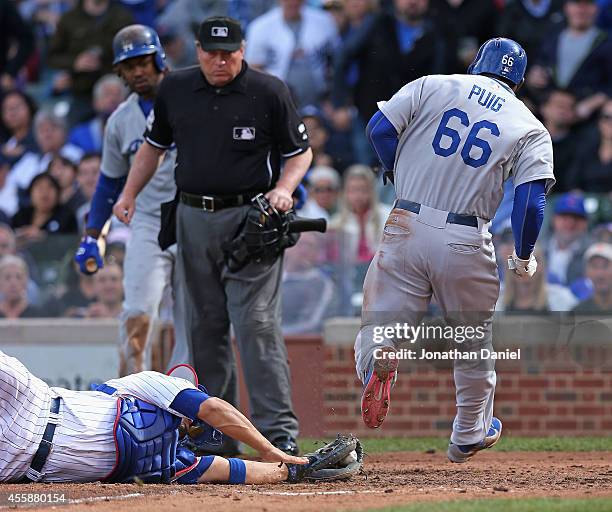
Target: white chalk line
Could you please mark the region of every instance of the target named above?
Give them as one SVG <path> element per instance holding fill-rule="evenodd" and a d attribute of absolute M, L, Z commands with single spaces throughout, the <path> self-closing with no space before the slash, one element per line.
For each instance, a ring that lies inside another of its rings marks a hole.
<path fill-rule="evenodd" d="M 103 496 L 89 497 L 74 499 L 67 500 L 66 504 L 79 504 L 88 502 L 103 501 L 108 501 L 121 500 L 144 496 L 144 493 L 130 493 L 132 494 L 109 496 Z"/>
<path fill-rule="evenodd" d="M 358 494 L 374 494 L 385 493 L 385 490 L 365 490 L 361 491 L 351 490 L 325 491 L 262 491 L 254 490 L 250 491 L 242 490 L 236 490 L 235 492 L 245 494 L 255 494 L 275 496 L 302 496 L 325 495 L 335 495 Z"/>

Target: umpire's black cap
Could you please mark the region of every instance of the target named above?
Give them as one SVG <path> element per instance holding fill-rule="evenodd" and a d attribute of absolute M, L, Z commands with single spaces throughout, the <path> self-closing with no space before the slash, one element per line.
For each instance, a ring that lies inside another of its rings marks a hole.
<path fill-rule="evenodd" d="M 243 39 L 243 32 L 239 21 L 229 17 L 211 17 L 204 20 L 201 24 L 198 33 L 198 38 L 201 48 L 206 51 L 223 50 L 232 52 L 240 49 Z"/>

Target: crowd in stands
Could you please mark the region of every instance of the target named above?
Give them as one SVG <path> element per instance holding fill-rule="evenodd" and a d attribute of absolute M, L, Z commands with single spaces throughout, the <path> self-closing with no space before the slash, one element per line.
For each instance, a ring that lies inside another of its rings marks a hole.
<path fill-rule="evenodd" d="M 511 213 L 513 189 L 511 179 L 506 183 L 504 200 L 492 225 L 502 286 L 498 309 L 509 312 L 573 311 L 584 313 L 612 313 L 612 0 L 0 0 L 0 317 L 14 318 L 39 316 L 118 317 L 122 298 L 121 263 L 127 233 L 113 227 L 106 238 L 106 266 L 92 277 L 79 274 L 72 260 L 99 174 L 105 121 L 127 95 L 126 87 L 113 72 L 111 41 L 118 29 L 136 22 L 157 28 L 172 69 L 195 64 L 194 32 L 207 15 L 228 15 L 240 20 L 246 30 L 246 59 L 250 66 L 281 77 L 288 85 L 307 126 L 314 157 L 306 182 L 309 195 L 300 215 L 328 219 L 328 234 L 308 233 L 286 254 L 283 315 L 286 333 L 319 332 L 327 316 L 360 314 L 361 286 L 394 199 L 394 189 L 375 172 L 379 164 L 366 139 L 364 127 L 378 105 L 406 83 L 429 73 L 463 73 L 485 39 L 499 35 L 516 39 L 528 52 L 527 80 L 518 95 L 546 126 L 553 139 L 556 183 L 549 201 L 544 231 L 536 249 L 540 267 L 534 280 L 520 280 L 505 272 L 505 260 L 512 251 Z"/>

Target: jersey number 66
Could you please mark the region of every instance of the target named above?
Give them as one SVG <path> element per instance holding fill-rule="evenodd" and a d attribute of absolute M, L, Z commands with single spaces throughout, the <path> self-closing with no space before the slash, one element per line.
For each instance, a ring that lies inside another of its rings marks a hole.
<path fill-rule="evenodd" d="M 486 164 L 491 156 L 492 150 L 488 142 L 478 137 L 480 130 L 485 129 L 489 131 L 494 137 L 500 137 L 500 132 L 498 126 L 493 122 L 486 120 L 482 120 L 473 124 L 473 125 L 467 136 L 461 152 L 461 156 L 465 164 L 474 168 L 480 167 Z M 448 124 L 449 120 L 454 117 L 458 118 L 463 126 L 469 127 L 470 123 L 467 113 L 457 108 L 453 108 L 444 112 L 432 143 L 433 150 L 438 155 L 444 157 L 448 157 L 454 154 L 457 150 L 461 142 L 461 137 L 459 132 L 449 127 Z M 474 146 L 481 149 L 482 153 L 478 158 L 474 158 L 469 155 Z M 440 145 L 443 135 L 451 139 L 450 146 L 444 148 Z"/>

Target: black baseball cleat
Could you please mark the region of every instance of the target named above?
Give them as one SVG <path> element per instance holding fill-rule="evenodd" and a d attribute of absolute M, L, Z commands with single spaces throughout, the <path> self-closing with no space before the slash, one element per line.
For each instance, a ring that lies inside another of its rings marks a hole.
<path fill-rule="evenodd" d="M 297 443 L 295 439 L 289 436 L 284 436 L 276 438 L 272 441 L 272 445 L 289 455 L 296 456 L 300 453 Z"/>

